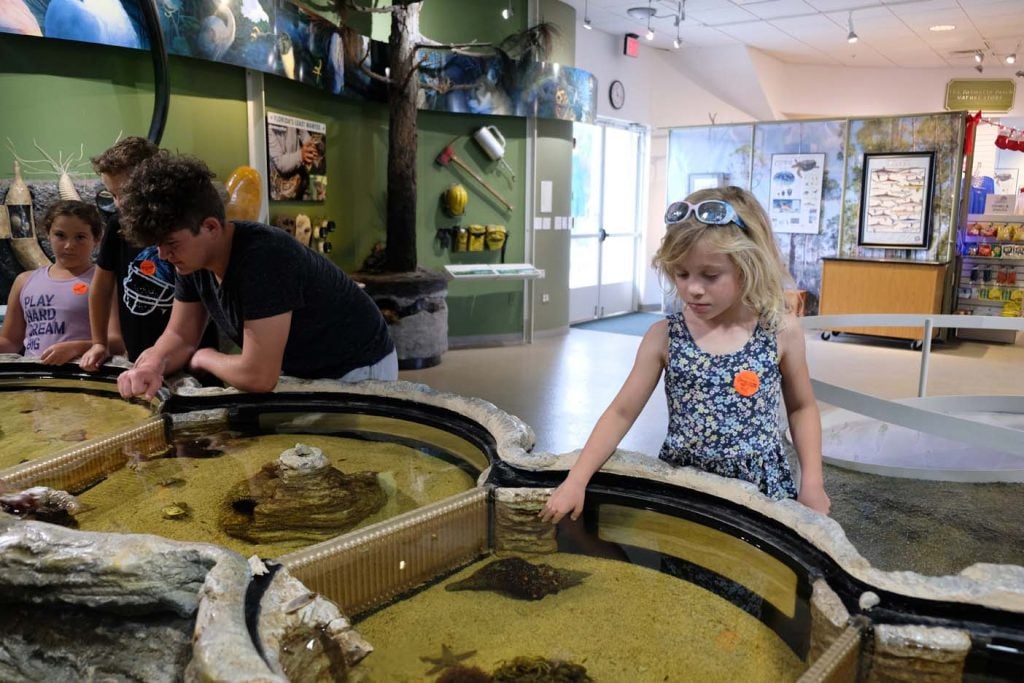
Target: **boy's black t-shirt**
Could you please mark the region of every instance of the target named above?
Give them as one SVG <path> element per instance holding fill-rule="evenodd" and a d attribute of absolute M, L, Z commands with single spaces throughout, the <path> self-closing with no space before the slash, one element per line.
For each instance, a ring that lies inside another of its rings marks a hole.
<path fill-rule="evenodd" d="M 97 266 L 115 275 L 120 325 L 129 360 L 134 362 L 140 353 L 154 344 L 166 327 L 173 302 L 176 273 L 172 265 L 158 258 L 156 246 L 142 248 L 131 245 L 121 236 L 118 218 L 115 214 L 108 221 L 96 261 Z M 218 342 L 215 327 L 208 325 L 199 347 L 218 347 Z"/>
<path fill-rule="evenodd" d="M 201 301 L 223 334 L 241 347 L 244 322 L 291 312 L 292 318 L 282 364 L 283 374 L 304 378 L 340 378 L 351 370 L 378 362 L 394 349 L 386 322 L 373 300 L 349 277 L 323 255 L 301 244 L 284 231 L 254 222 L 233 221 L 235 228 L 228 268 L 220 285 L 211 271 L 203 270 L 178 277 L 174 298 L 190 302 Z"/>

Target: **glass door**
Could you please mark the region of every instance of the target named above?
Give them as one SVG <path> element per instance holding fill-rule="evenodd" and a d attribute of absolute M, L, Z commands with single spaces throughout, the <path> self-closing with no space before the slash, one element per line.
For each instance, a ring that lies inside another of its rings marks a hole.
<path fill-rule="evenodd" d="M 573 183 L 572 196 L 573 219 L 570 250 L 570 324 L 632 311 L 636 308 L 637 294 L 636 279 L 637 271 L 636 256 L 641 232 L 640 228 L 642 169 L 646 132 L 642 127 L 600 122 L 596 125 L 574 123 Z"/>

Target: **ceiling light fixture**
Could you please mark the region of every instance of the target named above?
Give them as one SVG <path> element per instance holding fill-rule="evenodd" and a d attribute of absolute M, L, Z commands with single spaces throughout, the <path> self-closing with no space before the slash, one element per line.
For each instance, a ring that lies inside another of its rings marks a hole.
<path fill-rule="evenodd" d="M 852 17 L 852 9 L 848 16 L 848 34 L 847 39 L 848 43 L 853 44 L 857 42 L 859 38 L 854 29 Z"/>
<path fill-rule="evenodd" d="M 677 29 L 676 39 L 673 42 L 673 46 L 679 48 L 682 43 L 679 31 L 679 26 L 685 19 L 685 0 L 679 0 L 677 4 L 677 11 L 673 13 L 663 14 L 659 14 L 657 9 L 653 7 L 652 0 L 648 0 L 648 6 L 643 6 L 631 7 L 626 10 L 626 14 L 631 18 L 646 22 L 647 27 L 645 35 L 647 40 L 653 40 L 655 33 L 652 24 L 652 19 L 672 18 Z"/>
<path fill-rule="evenodd" d="M 941 24 L 929 27 L 929 30 L 933 32 L 942 32 L 955 30 L 957 26 L 950 24 Z"/>
<path fill-rule="evenodd" d="M 685 0 L 680 0 L 678 4 L 678 12 L 675 19 L 676 35 L 673 41 L 673 48 L 678 50 L 681 46 L 680 25 L 685 19 Z"/>
<path fill-rule="evenodd" d="M 1019 43 L 1015 47 L 1013 52 L 1005 56 L 1004 60 L 1006 64 L 1011 65 L 1015 64 L 1017 57 L 1016 53 L 1019 48 Z"/>
<path fill-rule="evenodd" d="M 501 15 L 503 19 L 507 20 L 511 18 L 514 14 L 512 6 L 512 0 L 508 0 L 506 8 L 502 10 Z"/>
<path fill-rule="evenodd" d="M 589 16 L 589 0 L 585 0 L 585 15 L 583 23 L 584 28 L 588 30 L 592 30 L 591 20 Z"/>
<path fill-rule="evenodd" d="M 983 60 L 984 56 L 981 50 L 976 50 L 973 56 L 976 63 L 981 64 Z"/>

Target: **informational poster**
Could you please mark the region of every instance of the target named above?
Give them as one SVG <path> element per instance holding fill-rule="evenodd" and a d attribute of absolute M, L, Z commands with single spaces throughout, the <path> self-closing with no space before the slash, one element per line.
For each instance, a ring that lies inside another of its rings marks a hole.
<path fill-rule="evenodd" d="M 773 154 L 771 163 L 770 204 L 768 210 L 774 232 L 780 233 L 819 234 L 821 214 L 820 210 L 823 184 L 825 153 L 811 153 L 806 154 Z"/>
<path fill-rule="evenodd" d="M 269 164 L 269 199 L 275 201 L 304 201 L 321 202 L 326 199 L 327 178 L 326 171 L 326 124 L 276 113 L 267 113 L 267 137 Z"/>

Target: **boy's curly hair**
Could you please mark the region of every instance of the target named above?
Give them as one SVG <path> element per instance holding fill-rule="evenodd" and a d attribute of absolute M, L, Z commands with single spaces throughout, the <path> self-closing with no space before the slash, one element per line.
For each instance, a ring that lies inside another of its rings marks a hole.
<path fill-rule="evenodd" d="M 198 235 L 203 220 L 213 217 L 223 223 L 225 219 L 224 203 L 212 180 L 215 176 L 201 159 L 186 155 L 170 155 L 164 151 L 141 163 L 131 175 L 123 189 L 119 207 L 121 233 L 127 241 L 140 246 L 157 245 L 165 241 L 169 234 L 186 228 Z"/>
<path fill-rule="evenodd" d="M 143 161 L 153 156 L 159 152 L 159 147 L 151 141 L 145 138 L 137 136 L 129 136 L 118 141 L 112 146 L 100 154 L 90 158 L 94 172 L 115 175 L 131 171 Z"/>
<path fill-rule="evenodd" d="M 77 200 L 60 200 L 51 205 L 44 216 L 43 225 L 45 233 L 49 234 L 51 227 L 58 217 L 69 216 L 77 218 L 88 225 L 95 240 L 101 239 L 103 222 L 96 206 L 92 204 Z"/>

